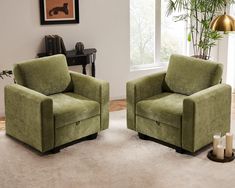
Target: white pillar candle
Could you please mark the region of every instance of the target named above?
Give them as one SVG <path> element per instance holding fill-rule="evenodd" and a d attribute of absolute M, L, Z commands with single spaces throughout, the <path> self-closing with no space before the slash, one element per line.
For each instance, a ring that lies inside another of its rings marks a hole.
<path fill-rule="evenodd" d="M 220 136 L 218 135 L 214 135 L 213 138 L 213 155 L 217 156 L 215 155 L 217 155 L 217 146 L 219 145 L 220 141 Z"/>
<path fill-rule="evenodd" d="M 232 151 L 233 147 L 233 134 L 231 133 L 226 133 L 226 143 L 225 156 L 227 157 L 231 157 L 232 156 L 232 152 L 234 151 Z"/>
<path fill-rule="evenodd" d="M 216 152 L 217 154 L 216 153 L 217 158 L 223 160 L 224 158 L 224 146 L 220 145 L 217 146 L 217 150 Z"/>

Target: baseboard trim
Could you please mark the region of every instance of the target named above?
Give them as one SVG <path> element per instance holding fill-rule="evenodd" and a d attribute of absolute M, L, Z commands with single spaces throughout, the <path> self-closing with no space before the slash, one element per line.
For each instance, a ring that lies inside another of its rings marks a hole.
<path fill-rule="evenodd" d="M 112 97 L 110 98 L 111 102 L 113 100 L 126 100 L 126 97 L 125 96 L 122 96 L 118 97 Z"/>

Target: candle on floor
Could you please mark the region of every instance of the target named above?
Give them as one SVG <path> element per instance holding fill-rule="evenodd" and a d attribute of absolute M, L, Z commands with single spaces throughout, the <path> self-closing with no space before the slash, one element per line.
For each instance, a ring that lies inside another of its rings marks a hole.
<path fill-rule="evenodd" d="M 223 160 L 224 158 L 224 146 L 222 145 L 218 145 L 217 148 L 216 152 L 217 154 L 216 153 L 217 158 Z"/>
<path fill-rule="evenodd" d="M 220 142 L 220 138 L 222 138 L 218 135 L 214 135 L 213 138 L 213 155 L 217 155 L 217 146 L 218 146 Z"/>
<path fill-rule="evenodd" d="M 232 151 L 233 147 L 233 134 L 231 133 L 226 133 L 226 143 L 225 156 L 227 157 L 231 157 L 232 155 L 233 149 Z"/>

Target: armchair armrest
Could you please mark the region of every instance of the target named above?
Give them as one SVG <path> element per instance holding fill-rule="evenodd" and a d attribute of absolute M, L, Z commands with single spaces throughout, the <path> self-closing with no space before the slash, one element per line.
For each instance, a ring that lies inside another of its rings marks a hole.
<path fill-rule="evenodd" d="M 212 142 L 212 137 L 215 132 L 220 132 L 224 134 L 230 130 L 231 103 L 231 86 L 224 84 L 219 84 L 214 86 L 196 93 L 184 99 L 183 104 L 183 109 L 182 132 L 182 148 L 192 152 L 196 151 L 202 147 Z"/>
<path fill-rule="evenodd" d="M 42 94 L 22 86 L 17 84 L 13 84 L 5 87 L 5 103 L 6 125 L 6 133 L 11 136 L 15 137 L 21 141 L 30 145 L 42 152 L 44 152 L 54 148 L 54 133 L 53 112 L 52 99 Z"/>
<path fill-rule="evenodd" d="M 126 92 L 127 98 L 127 126 L 129 129 L 136 130 L 135 120 L 136 104 L 139 101 L 155 95 L 162 92 L 162 86 L 166 73 L 164 72 L 154 74 L 150 75 L 131 81 L 127 82 L 126 88 L 127 94 Z"/>
<path fill-rule="evenodd" d="M 70 73 L 72 80 L 74 88 L 74 92 L 84 96 L 99 103 L 100 103 L 101 123 L 101 130 L 107 129 L 109 124 L 109 83 L 105 81 L 101 80 L 99 80 L 90 76 L 87 76 L 76 72 L 70 71 Z"/>

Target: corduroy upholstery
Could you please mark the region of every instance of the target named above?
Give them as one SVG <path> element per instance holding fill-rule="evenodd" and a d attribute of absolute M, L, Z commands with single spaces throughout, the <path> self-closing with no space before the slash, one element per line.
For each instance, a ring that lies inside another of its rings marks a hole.
<path fill-rule="evenodd" d="M 212 142 L 212 137 L 215 132 L 220 132 L 224 134 L 230 130 L 231 96 L 231 87 L 226 84 L 220 84 L 222 75 L 222 65 L 218 63 L 179 55 L 172 55 L 170 61 L 167 71 L 147 76 L 131 81 L 127 82 L 127 127 L 130 129 L 151 137 L 161 140 L 191 152 L 195 152 L 206 145 Z"/>
<path fill-rule="evenodd" d="M 184 95 L 173 93 L 163 92 L 163 93 L 155 95 L 155 96 L 142 100 L 136 104 L 136 114 L 143 117 L 153 120 L 157 122 L 161 122 L 175 127 L 180 128 L 181 126 L 182 120 L 183 104 L 183 100 L 187 97 Z"/>
<path fill-rule="evenodd" d="M 59 55 L 52 57 L 39 58 L 41 60 L 35 59 L 23 63 L 19 63 L 15 65 L 13 70 L 15 78 L 17 83 L 24 86 L 28 88 L 39 92 L 45 95 L 49 95 L 66 91 L 69 87 L 71 82 L 71 77 L 69 73 L 65 56 Z M 50 63 L 47 62 L 50 61 Z"/>
<path fill-rule="evenodd" d="M 42 152 L 45 152 L 67 143 L 89 135 L 97 133 L 108 128 L 109 118 L 108 105 L 109 107 L 109 83 L 74 72 L 70 72 L 67 67 L 64 55 L 49 56 L 51 57 L 40 58 L 21 63 L 15 65 L 14 69 L 14 73 L 16 84 L 9 85 L 5 87 L 5 103 L 6 125 L 6 134 L 10 135 Z"/>
<path fill-rule="evenodd" d="M 188 57 L 181 58 L 183 57 L 178 55 L 174 55 L 172 56 L 171 56 L 168 68 L 165 79 L 165 90 L 186 95 L 190 95 L 194 93 L 202 90 L 217 84 L 220 82 L 222 74 L 222 65 L 217 63 L 213 63 L 212 61 L 207 61 L 205 60 Z"/>
<path fill-rule="evenodd" d="M 100 106 L 98 102 L 94 101 L 82 96 L 75 93 L 68 92 L 66 93 L 62 93 L 56 94 L 49 96 L 52 98 L 53 102 L 54 119 L 55 123 L 55 127 L 57 128 L 68 125 L 69 124 L 90 118 L 100 114 Z"/>

